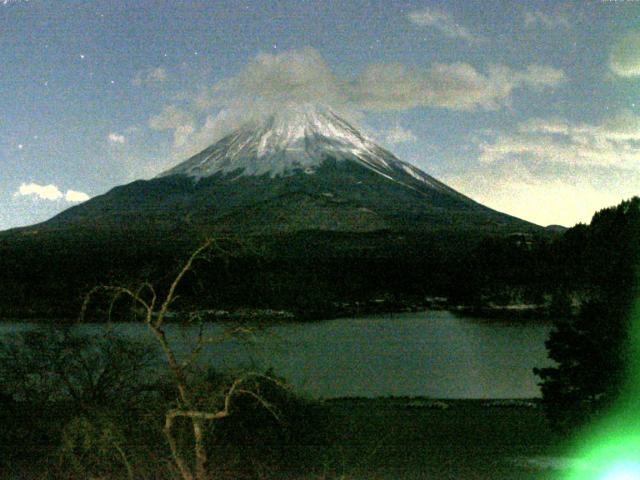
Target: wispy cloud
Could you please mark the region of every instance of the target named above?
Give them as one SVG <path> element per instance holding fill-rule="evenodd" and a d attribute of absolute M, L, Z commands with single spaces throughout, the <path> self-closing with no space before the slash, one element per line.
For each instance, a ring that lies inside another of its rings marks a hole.
<path fill-rule="evenodd" d="M 586 175 L 568 175 L 549 178 L 540 177 L 521 165 L 516 164 L 500 169 L 491 169 L 487 168 L 470 170 L 459 176 L 446 178 L 448 184 L 483 204 L 495 209 L 541 225 L 559 224 L 569 227 L 578 222 L 589 223 L 594 212 L 605 206 L 618 204 L 621 198 L 628 198 L 637 193 L 633 186 L 640 181 L 640 175 L 615 177 L 618 182 L 614 185 L 600 182 Z"/>
<path fill-rule="evenodd" d="M 406 16 L 410 21 L 416 25 L 423 27 L 429 27 L 437 30 L 445 36 L 449 38 L 466 40 L 469 43 L 480 43 L 485 41 L 484 37 L 473 33 L 468 29 L 457 22 L 449 13 L 439 10 L 431 8 L 423 8 L 423 9 L 412 11 Z"/>
<path fill-rule="evenodd" d="M 539 10 L 529 10 L 524 12 L 523 17 L 525 27 L 529 28 L 542 27 L 549 30 L 562 29 L 567 29 L 571 27 L 568 15 L 562 12 L 555 12 L 551 15 Z"/>
<path fill-rule="evenodd" d="M 151 68 L 142 70 L 136 73 L 131 82 L 134 86 L 151 85 L 155 84 L 162 83 L 168 80 L 168 75 L 167 70 L 163 67 L 158 67 L 156 68 Z"/>
<path fill-rule="evenodd" d="M 542 224 L 559 223 L 570 225 L 577 220 L 588 223 L 594 211 L 605 205 L 618 203 L 621 198 L 636 195 L 640 184 L 640 117 L 627 109 L 596 123 L 573 122 L 560 118 L 533 118 L 518 124 L 510 131 L 484 133 L 487 137 L 476 140 L 479 163 L 469 167 L 457 177 L 447 179 L 452 185 L 477 200 L 499 210 Z"/>
<path fill-rule="evenodd" d="M 162 111 L 149 119 L 149 125 L 151 128 L 159 130 L 176 128 L 180 126 L 190 124 L 193 122 L 193 118 L 192 114 L 174 105 L 169 105 L 164 107 Z"/>
<path fill-rule="evenodd" d="M 479 109 L 498 109 L 510 104 L 514 90 L 521 88 L 553 88 L 566 80 L 565 72 L 550 66 L 532 64 L 518 70 L 504 65 L 491 65 L 481 71 L 467 63 L 436 63 L 421 69 L 398 63 L 385 63 L 371 64 L 353 76 L 342 76 L 333 72 L 320 53 L 311 47 L 274 54 L 260 54 L 249 61 L 247 65 L 236 74 L 190 95 L 185 94 L 180 97 L 181 106 L 168 105 L 160 112 L 149 119 L 148 126 L 158 130 L 169 129 L 173 131 L 173 155 L 180 159 L 196 153 L 247 121 L 257 119 L 289 104 L 314 103 L 328 105 L 352 120 L 362 118 L 362 111 L 398 111 L 422 107 L 469 111 Z M 395 140 L 409 140 L 408 132 L 396 136 Z"/>
<path fill-rule="evenodd" d="M 610 53 L 609 62 L 610 69 L 617 75 L 623 77 L 635 77 L 640 76 L 640 32 L 632 32 L 619 39 L 614 45 Z"/>
<path fill-rule="evenodd" d="M 549 162 L 572 166 L 596 166 L 640 170 L 640 117 L 626 109 L 598 124 L 576 124 L 560 119 L 533 119 L 519 124 L 515 133 L 501 134 L 491 141 L 484 142 L 479 145 L 481 153 L 480 160 L 486 164 L 505 160 L 526 158 L 540 162 Z"/>
<path fill-rule="evenodd" d="M 126 141 L 125 135 L 118 134 L 114 132 L 110 132 L 107 137 L 110 143 L 124 144 Z"/>
<path fill-rule="evenodd" d="M 344 107 L 356 110 L 403 110 L 418 107 L 437 107 L 458 110 L 472 110 L 477 108 L 496 109 L 507 103 L 514 89 L 523 86 L 539 88 L 555 86 L 566 80 L 564 72 L 553 67 L 533 64 L 522 70 L 514 69 L 504 65 L 490 65 L 483 73 L 467 63 L 436 63 L 422 69 L 398 63 L 380 63 L 367 66 L 353 78 L 341 77 L 333 73 L 316 49 L 307 48 L 275 54 L 262 54 L 252 59 L 239 74 L 218 83 L 208 90 L 199 92 L 196 99 L 201 108 L 221 107 L 247 102 L 279 105 L 288 102 L 322 102 L 338 108 Z"/>
<path fill-rule="evenodd" d="M 168 105 L 159 114 L 152 116 L 149 120 L 149 125 L 152 129 L 159 130 L 173 130 L 173 143 L 175 148 L 180 148 L 187 144 L 189 138 L 196 131 L 194 115 L 174 105 Z"/>
<path fill-rule="evenodd" d="M 416 141 L 418 139 L 415 135 L 410 129 L 406 129 L 397 124 L 394 127 L 387 131 L 384 137 L 384 141 L 390 145 L 394 145 L 404 143 L 408 143 Z"/>
<path fill-rule="evenodd" d="M 546 87 L 556 86 L 566 79 L 562 71 L 551 67 L 531 65 L 524 70 L 516 70 L 503 65 L 491 65 L 484 74 L 465 62 L 451 64 L 434 64 L 425 70 L 414 69 L 400 64 L 378 64 L 367 67 L 358 77 L 351 92 L 351 100 L 358 107 L 365 110 L 401 110 L 419 107 L 436 107 L 454 110 L 497 109 L 508 103 L 514 89 L 521 86 Z"/>
<path fill-rule="evenodd" d="M 41 185 L 33 182 L 29 183 L 22 183 L 14 196 L 31 196 L 41 200 L 56 201 L 63 200 L 69 202 L 80 202 L 88 200 L 90 196 L 83 192 L 74 190 L 68 190 L 63 194 L 61 190 L 54 184 Z"/>

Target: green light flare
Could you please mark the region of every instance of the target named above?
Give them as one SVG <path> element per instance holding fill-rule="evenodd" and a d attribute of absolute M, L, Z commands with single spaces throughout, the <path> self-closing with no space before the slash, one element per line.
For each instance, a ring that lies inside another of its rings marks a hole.
<path fill-rule="evenodd" d="M 640 480 L 640 300 L 637 300 L 630 319 L 630 333 L 627 348 L 628 355 L 627 380 L 621 396 L 607 416 L 587 429 L 576 439 L 573 457 L 580 459 L 573 464 L 570 471 L 562 480 Z"/>
<path fill-rule="evenodd" d="M 640 480 L 640 465 L 636 462 L 623 462 L 616 465 L 610 469 L 605 472 L 602 480 Z"/>

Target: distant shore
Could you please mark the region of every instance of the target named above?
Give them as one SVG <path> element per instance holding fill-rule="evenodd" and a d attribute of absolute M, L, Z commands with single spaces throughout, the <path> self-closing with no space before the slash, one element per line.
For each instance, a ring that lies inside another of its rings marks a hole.
<path fill-rule="evenodd" d="M 190 315 L 196 314 L 206 322 L 266 322 L 271 323 L 294 322 L 311 322 L 353 317 L 355 318 L 373 315 L 388 315 L 413 312 L 436 311 L 448 311 L 458 316 L 482 319 L 511 320 L 539 320 L 552 319 L 556 317 L 547 304 L 518 304 L 496 305 L 491 303 L 483 305 L 469 305 L 451 304 L 445 297 L 426 297 L 425 299 L 395 300 L 378 299 L 359 301 L 334 303 L 313 308 L 286 309 L 241 307 L 237 308 L 189 310 Z M 77 317 L 65 317 L 58 315 L 48 315 L 31 312 L 25 315 L 22 311 L 12 315 L 0 316 L 0 322 L 35 322 L 71 323 L 76 321 Z M 182 311 L 167 312 L 166 321 L 175 323 L 185 316 Z M 134 321 L 132 317 L 120 321 L 127 322 Z"/>

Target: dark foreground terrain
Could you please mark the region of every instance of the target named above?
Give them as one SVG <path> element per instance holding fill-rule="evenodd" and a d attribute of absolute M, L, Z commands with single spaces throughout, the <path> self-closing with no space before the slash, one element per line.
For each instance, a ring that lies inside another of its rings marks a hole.
<path fill-rule="evenodd" d="M 292 452 L 303 457 L 317 459 L 309 468 L 316 473 L 301 478 L 392 479 L 549 479 L 559 472 L 549 468 L 545 458 L 552 457 L 560 441 L 549 429 L 541 411 L 528 402 L 521 402 L 463 401 L 440 401 L 392 399 L 360 400 L 347 399 L 327 402 L 320 407 L 330 412 L 331 421 L 327 428 L 331 446 L 319 448 L 308 446 L 292 448 Z"/>
<path fill-rule="evenodd" d="M 507 480 L 560 478 L 563 463 L 556 456 L 561 440 L 549 430 L 542 412 L 533 401 L 490 401 L 480 400 L 436 401 L 423 399 L 385 398 L 381 399 L 339 399 L 316 402 L 311 405 L 314 429 L 305 433 L 306 443 L 273 447 L 266 445 L 230 445 L 215 447 L 211 460 L 216 467 L 211 478 L 238 479 L 294 479 L 299 480 L 346 479 L 476 479 Z M 39 463 L 24 459 L 24 463 L 14 464 L 0 472 L 0 478 L 31 479 L 57 478 L 55 461 L 49 465 L 47 472 L 31 470 Z M 137 470 L 137 478 L 174 478 L 166 462 L 157 457 L 158 463 Z M 15 444 L 11 448 L 21 450 L 23 446 Z M 147 462 L 153 462 L 153 456 L 146 456 Z M 127 446 L 131 450 L 139 447 Z"/>

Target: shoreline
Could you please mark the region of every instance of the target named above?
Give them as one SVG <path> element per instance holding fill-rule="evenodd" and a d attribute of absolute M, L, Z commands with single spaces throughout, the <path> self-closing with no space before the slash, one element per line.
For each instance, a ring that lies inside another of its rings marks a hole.
<path fill-rule="evenodd" d="M 347 318 L 360 318 L 372 315 L 388 315 L 434 311 L 446 311 L 456 316 L 482 320 L 527 321 L 549 321 L 559 316 L 553 314 L 548 305 L 532 304 L 484 305 L 468 305 L 450 304 L 444 299 L 439 298 L 435 301 L 430 299 L 420 302 L 415 301 L 407 302 L 396 301 L 388 302 L 374 301 L 342 303 L 331 308 L 308 309 L 303 312 L 292 309 L 259 308 L 209 309 L 190 311 L 201 316 L 202 320 L 207 323 L 225 322 L 248 323 L 310 323 Z M 18 315 L 0 316 L 0 323 L 49 323 L 70 324 L 79 323 L 76 317 L 51 316 L 34 314 L 24 316 Z M 185 314 L 184 311 L 169 312 L 165 318 L 167 323 L 178 323 Z M 135 323 L 136 320 L 127 319 L 125 320 L 112 320 L 111 323 Z M 109 323 L 105 321 L 94 321 L 86 323 Z"/>

